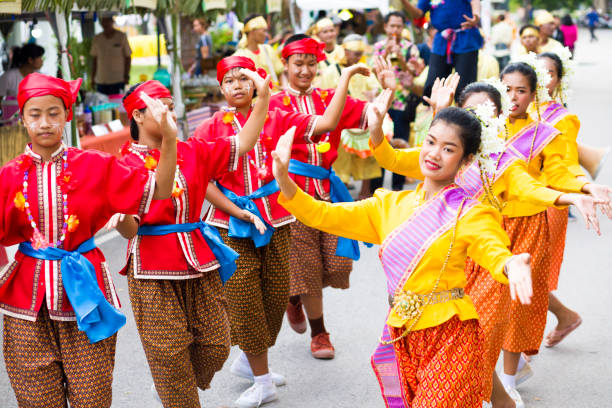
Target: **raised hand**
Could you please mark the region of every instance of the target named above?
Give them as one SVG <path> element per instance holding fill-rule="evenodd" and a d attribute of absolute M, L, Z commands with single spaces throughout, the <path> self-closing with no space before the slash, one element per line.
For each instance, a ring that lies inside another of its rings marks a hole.
<path fill-rule="evenodd" d="M 440 110 L 450 106 L 452 104 L 460 78 L 459 74 L 453 73 L 448 77 L 441 80 L 437 77 L 433 86 L 431 96 L 429 97 L 424 96 L 423 99 L 433 108 L 435 112 L 439 112 Z"/>
<path fill-rule="evenodd" d="M 527 253 L 523 253 L 521 254 L 515 255 L 506 263 L 505 268 L 509 282 L 509 287 L 512 300 L 518 300 L 523 304 L 530 304 L 533 293 L 530 262 L 531 260 L 531 255 Z"/>
<path fill-rule="evenodd" d="M 160 127 L 161 131 L 163 137 L 176 138 L 178 131 L 175 117 L 169 110 L 168 106 L 161 102 L 161 100 L 152 98 L 144 92 L 140 92 L 140 97 L 147 106 L 153 118 Z"/>
<path fill-rule="evenodd" d="M 384 89 L 375 100 L 373 103 L 369 104 L 367 113 L 368 125 L 370 132 L 370 137 L 374 146 L 378 146 L 383 141 L 384 135 L 382 131 L 382 123 L 385 115 L 391 103 L 393 92 L 391 89 Z"/>
<path fill-rule="evenodd" d="M 288 176 L 288 168 L 292 150 L 293 140 L 295 135 L 296 127 L 291 127 L 287 132 L 280 137 L 275 149 L 272 153 L 272 156 L 274 160 L 273 165 L 273 173 L 276 179 L 278 180 Z"/>
<path fill-rule="evenodd" d="M 271 75 L 267 75 L 265 79 L 260 76 L 257 72 L 247 69 L 241 68 L 239 72 L 247 77 L 254 82 L 255 88 L 259 97 L 266 96 L 270 96 L 270 87 Z"/>
<path fill-rule="evenodd" d="M 381 86 L 386 89 L 395 89 L 397 85 L 395 74 L 395 72 L 389 59 L 386 59 L 381 56 L 377 56 L 374 61 L 374 71 Z"/>

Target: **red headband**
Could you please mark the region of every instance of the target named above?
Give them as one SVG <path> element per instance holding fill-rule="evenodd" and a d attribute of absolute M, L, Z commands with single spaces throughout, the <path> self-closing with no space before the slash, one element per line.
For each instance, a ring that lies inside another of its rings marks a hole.
<path fill-rule="evenodd" d="M 311 38 L 304 38 L 304 39 L 297 41 L 292 42 L 284 46 L 282 52 L 282 57 L 287 60 L 291 55 L 298 54 L 312 54 L 316 56 L 318 63 L 326 59 L 326 55 L 323 51 L 325 48 L 325 44 L 317 41 Z"/>
<path fill-rule="evenodd" d="M 23 109 L 25 104 L 30 98 L 51 95 L 60 98 L 63 102 L 65 107 L 68 111 L 68 116 L 67 121 L 71 120 L 73 116 L 72 107 L 77 98 L 79 89 L 82 82 L 82 78 L 68 82 L 58 78 L 38 73 L 33 73 L 28 75 L 19 83 L 18 90 L 18 94 L 17 98 L 20 111 L 23 115 Z"/>
<path fill-rule="evenodd" d="M 144 92 L 152 98 L 156 99 L 167 98 L 172 98 L 170 91 L 162 84 L 156 80 L 149 80 L 139 85 L 134 91 L 124 98 L 123 103 L 125 109 L 127 113 L 128 119 L 132 120 L 134 110 L 146 109 L 147 106 L 140 96 L 140 92 Z"/>
<path fill-rule="evenodd" d="M 261 77 L 265 79 L 267 75 L 265 70 L 261 68 L 257 69 L 254 62 L 250 58 L 241 56 L 231 56 L 221 59 L 217 65 L 217 79 L 220 85 L 221 85 L 224 77 L 227 72 L 235 68 L 244 68 L 258 73 Z"/>

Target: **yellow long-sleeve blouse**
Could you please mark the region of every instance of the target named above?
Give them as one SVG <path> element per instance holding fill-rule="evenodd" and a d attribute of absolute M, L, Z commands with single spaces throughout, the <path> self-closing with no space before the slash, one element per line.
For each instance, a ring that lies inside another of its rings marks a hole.
<path fill-rule="evenodd" d="M 566 160 L 569 164 L 568 170 L 576 177 L 585 177 L 586 173 L 582 168 L 579 163 L 577 138 L 580 127 L 580 122 L 577 116 L 572 114 L 566 116 L 561 120 L 555 124 L 555 128 L 561 132 L 560 138 L 566 142 Z"/>
<path fill-rule="evenodd" d="M 394 192 L 378 189 L 372 198 L 351 203 L 331 203 L 316 200 L 300 189 L 290 201 L 282 193 L 277 201 L 304 224 L 329 233 L 357 240 L 379 244 L 393 231 L 404 223 L 424 200 L 424 191 L 419 187 L 414 191 L 406 191 Z M 455 241 L 445 272 L 440 281 L 437 292 L 466 287 L 466 277 L 464 271 L 465 261 L 468 256 L 487 269 L 495 279 L 507 285 L 508 281 L 503 272 L 504 266 L 512 254 L 508 249 L 509 238 L 500 225 L 501 217 L 492 207 L 479 204 L 470 209 L 458 222 Z M 431 243 L 405 285 L 403 289 L 420 294 L 428 294 L 432 289 L 447 257 L 453 230 L 449 230 Z M 464 298 L 427 306 L 413 330 L 419 330 L 438 325 L 457 315 L 462 321 L 479 317 L 470 298 L 466 295 Z M 392 311 L 387 321 L 390 326 L 401 328 L 409 322 Z"/>
<path fill-rule="evenodd" d="M 557 136 L 550 142 L 546 146 L 539 155 L 531 159 L 528 165 L 527 169 L 530 175 L 545 185 L 557 190 L 572 193 L 580 193 L 586 182 L 577 179 L 575 175 L 568 170 L 568 163 L 566 159 L 567 143 L 563 137 Z M 511 200 L 507 203 L 502 214 L 511 217 L 528 216 L 533 215 L 546 210 L 546 206 L 532 204 L 518 201 L 514 201 L 511 196 Z M 526 126 L 534 121 L 528 116 L 526 119 L 517 119 L 512 124 L 508 119 L 506 122 L 508 133 L 510 138 Z"/>
<path fill-rule="evenodd" d="M 562 193 L 548 188 L 529 174 L 525 161 L 514 161 L 493 184 L 492 191 L 499 202 L 504 203 L 516 201 L 520 204 L 541 207 L 552 207 Z M 420 147 L 402 150 L 395 149 L 385 140 L 375 148 L 370 145 L 379 164 L 386 169 L 405 176 L 419 179 L 423 179 L 419 164 Z M 485 199 L 484 195 L 480 197 L 481 201 Z"/>
<path fill-rule="evenodd" d="M 281 74 L 284 68 L 282 63 L 276 51 L 268 44 L 259 44 L 258 54 L 253 52 L 247 48 L 238 48 L 233 55 L 247 57 L 253 60 L 257 68 L 263 68 L 269 75 L 273 72 L 277 75 Z"/>

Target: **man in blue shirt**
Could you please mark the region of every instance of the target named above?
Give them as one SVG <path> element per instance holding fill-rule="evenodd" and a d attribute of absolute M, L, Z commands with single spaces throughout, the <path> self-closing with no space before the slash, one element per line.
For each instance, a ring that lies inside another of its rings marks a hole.
<path fill-rule="evenodd" d="M 446 77 L 451 74 L 453 68 L 460 74 L 460 80 L 456 93 L 457 98 L 465 86 L 477 80 L 478 50 L 483 46 L 483 39 L 478 29 L 480 18 L 480 0 L 419 0 L 416 6 L 408 0 L 402 0 L 404 7 L 413 18 L 422 18 L 425 13 L 430 12 L 431 23 L 437 30 L 429 63 L 429 71 L 424 92 L 424 96 L 430 96 L 435 79 Z"/>
<path fill-rule="evenodd" d="M 599 22 L 599 15 L 597 11 L 593 6 L 591 10 L 586 16 L 588 20 L 589 29 L 591 36 L 591 42 L 595 41 L 599 41 L 595 34 L 595 29 L 597 25 Z"/>

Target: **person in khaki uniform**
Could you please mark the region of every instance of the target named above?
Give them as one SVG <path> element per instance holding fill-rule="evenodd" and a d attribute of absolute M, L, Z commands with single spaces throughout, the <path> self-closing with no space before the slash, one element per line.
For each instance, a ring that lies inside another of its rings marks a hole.
<path fill-rule="evenodd" d="M 131 66 L 131 57 L 132 51 L 128 42 L 127 37 L 124 33 L 115 29 L 113 25 L 113 21 L 112 17 L 108 16 L 102 18 L 100 22 L 103 28 L 103 32 L 95 36 L 92 42 L 90 54 L 93 58 L 91 80 L 91 88 L 106 95 L 119 94 L 123 93 L 125 87 L 129 82 L 129 78 Z"/>

